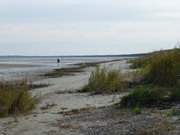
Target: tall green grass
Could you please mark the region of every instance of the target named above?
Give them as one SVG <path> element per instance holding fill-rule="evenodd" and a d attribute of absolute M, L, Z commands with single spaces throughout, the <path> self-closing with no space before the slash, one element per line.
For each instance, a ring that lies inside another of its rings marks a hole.
<path fill-rule="evenodd" d="M 131 61 L 133 66 L 131 67 L 135 67 L 138 68 L 138 71 L 141 71 L 142 80 L 140 82 L 140 86 L 136 88 L 128 95 L 122 99 L 121 104 L 122 106 L 131 107 L 141 106 L 146 107 L 154 105 L 158 105 L 159 102 L 163 103 L 168 102 L 168 103 L 180 101 L 180 77 L 179 79 L 180 71 L 180 49 L 176 48 L 171 50 L 165 51 L 156 52 L 145 56 L 144 58 L 136 59 L 133 61 Z"/>
<path fill-rule="evenodd" d="M 153 84 L 161 86 L 172 86 L 177 85 L 178 79 L 178 75 L 180 75 L 180 49 L 176 48 L 176 49 L 169 50 L 167 51 L 163 51 L 152 53 L 148 55 L 143 58 L 137 59 L 130 61 L 132 63 L 132 67 L 138 68 L 142 68 L 140 69 L 143 70 L 143 76 L 144 82 Z"/>
<path fill-rule="evenodd" d="M 29 88 L 26 82 L 22 81 L 23 82 L 1 82 L 0 85 L 0 117 L 2 117 L 14 114 L 26 113 L 32 110 L 35 106 L 37 100 L 36 99 L 36 98 L 31 95 L 28 90 L 29 90 Z"/>
<path fill-rule="evenodd" d="M 97 67 L 95 71 L 92 72 L 88 83 L 81 91 L 87 92 L 87 91 L 91 92 L 100 93 L 111 93 L 116 92 L 123 91 L 127 89 L 127 81 L 125 80 L 125 76 L 118 70 L 110 70 L 110 71 L 104 68 Z"/>

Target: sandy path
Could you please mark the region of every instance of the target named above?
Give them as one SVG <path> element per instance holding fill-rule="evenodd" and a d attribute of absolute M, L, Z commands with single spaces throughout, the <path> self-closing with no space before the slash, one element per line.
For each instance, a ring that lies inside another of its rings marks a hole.
<path fill-rule="evenodd" d="M 18 122 L 14 122 L 14 118 L 5 118 L 0 120 L 0 135 L 20 135 L 18 134 L 25 135 L 45 135 L 51 132 L 58 132 L 60 129 L 53 125 L 54 122 L 63 118 L 62 112 L 67 111 L 74 109 L 78 109 L 90 107 L 95 107 L 95 108 L 99 107 L 108 106 L 120 101 L 118 100 L 125 94 L 117 95 L 99 95 L 91 96 L 87 93 L 88 94 L 72 93 L 68 93 L 68 91 L 74 91 L 84 86 L 88 81 L 91 72 L 94 68 L 86 68 L 85 72 L 76 74 L 72 76 L 66 76 L 58 78 L 45 79 L 34 83 L 47 83 L 52 85 L 50 87 L 33 90 L 31 94 L 41 96 L 40 101 L 33 113 L 25 116 L 18 117 Z M 116 69 L 120 69 L 125 72 L 128 68 L 128 66 L 125 61 L 115 61 L 117 62 L 112 62 L 101 65 L 106 67 Z M 68 135 L 68 133 L 63 134 Z"/>

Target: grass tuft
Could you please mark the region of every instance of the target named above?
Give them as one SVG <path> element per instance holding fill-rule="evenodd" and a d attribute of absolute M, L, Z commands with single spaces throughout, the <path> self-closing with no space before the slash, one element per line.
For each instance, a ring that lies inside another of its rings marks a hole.
<path fill-rule="evenodd" d="M 10 82 L 6 82 L 0 83 L 0 117 L 2 117 L 14 114 L 21 113 L 26 113 L 32 110 L 35 106 L 37 100 L 36 99 L 36 98 L 31 95 L 28 90 L 29 90 L 28 84 L 23 81 L 21 82 L 13 82 L 15 83 Z"/>
<path fill-rule="evenodd" d="M 132 63 L 131 67 L 136 68 L 140 68 L 141 72 L 143 73 L 142 76 L 144 82 L 150 84 L 162 86 L 173 86 L 177 85 L 179 79 L 180 73 L 180 49 L 178 48 L 174 49 L 171 50 L 155 52 L 140 58 L 139 59 L 131 60 L 130 63 Z"/>
<path fill-rule="evenodd" d="M 142 108 L 141 108 L 137 106 L 133 108 L 132 107 L 132 112 L 136 114 L 137 114 L 137 115 L 142 113 Z"/>
<path fill-rule="evenodd" d="M 125 79 L 124 75 L 118 70 L 112 70 L 108 71 L 107 69 L 103 68 L 97 67 L 95 71 L 92 72 L 88 83 L 81 91 L 82 92 L 94 92 L 95 94 L 106 93 L 110 93 L 122 91 L 126 90 L 128 85 L 126 80 Z"/>

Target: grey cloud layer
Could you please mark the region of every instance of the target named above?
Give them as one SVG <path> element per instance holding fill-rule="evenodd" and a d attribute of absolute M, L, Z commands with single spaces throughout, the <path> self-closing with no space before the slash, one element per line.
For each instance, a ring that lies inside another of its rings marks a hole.
<path fill-rule="evenodd" d="M 1 49 L 0 54 L 9 54 L 7 53 L 34 55 L 77 54 L 115 53 L 130 53 L 148 51 L 155 49 L 166 48 L 172 47 L 175 42 L 179 40 L 180 32 L 177 30 L 180 29 L 179 22 L 180 24 L 180 1 L 176 0 L 125 0 L 50 0 L 5 0 L 7 1 L 0 0 L 0 45 Z M 33 48 L 37 48 L 37 54 L 34 53 Z M 12 48 L 13 45 L 17 47 Z"/>

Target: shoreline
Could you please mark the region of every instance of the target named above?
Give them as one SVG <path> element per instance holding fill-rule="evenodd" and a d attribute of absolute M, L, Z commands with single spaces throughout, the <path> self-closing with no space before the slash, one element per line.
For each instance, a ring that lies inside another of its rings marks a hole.
<path fill-rule="evenodd" d="M 52 77 L 50 76 L 44 76 L 45 74 L 50 73 L 56 70 L 56 69 L 61 70 L 61 69 L 65 69 L 65 70 L 70 68 L 72 69 L 76 68 L 77 69 L 83 70 L 84 68 L 92 66 L 92 67 L 102 63 L 104 63 L 116 61 L 122 60 L 124 59 L 116 59 L 112 60 L 102 60 L 96 61 L 96 59 L 93 63 L 93 61 L 85 62 L 80 62 L 72 64 L 69 64 L 65 65 L 65 63 L 61 63 L 60 65 L 56 63 L 56 66 L 40 65 L 34 64 L 12 64 L 0 63 L 0 77 L 1 81 L 11 81 L 21 80 L 25 79 L 30 81 L 33 82 L 39 80 L 43 80 L 41 79 Z M 65 75 L 67 75 L 66 73 Z M 60 77 L 59 75 L 58 77 Z"/>
<path fill-rule="evenodd" d="M 13 117 L 3 118 L 0 122 L 0 133 L 2 134 L 4 133 L 10 135 L 18 134 L 27 135 L 35 135 L 33 134 L 43 135 L 51 130 L 60 130 L 56 126 L 52 126 L 53 123 L 58 120 L 63 118 L 63 113 L 75 110 L 80 110 L 84 108 L 96 108 L 102 107 L 109 106 L 116 103 L 120 101 L 120 97 L 124 94 L 101 95 L 96 95 L 92 96 L 87 93 L 77 93 L 77 90 L 87 84 L 90 74 L 94 69 L 94 67 L 88 67 L 88 66 L 83 69 L 83 72 L 79 72 L 72 75 L 64 76 L 57 78 L 45 78 L 41 80 L 35 81 L 32 83 L 39 84 L 51 84 L 47 87 L 39 88 L 31 90 L 32 95 L 39 97 L 39 102 L 35 110 L 31 113 L 25 116 L 18 116 L 18 122 L 15 122 Z M 110 69 L 112 68 L 116 69 L 123 68 L 127 67 L 126 60 L 121 60 L 119 61 L 114 61 L 100 64 L 101 66 L 105 66 Z M 68 132 L 66 132 L 66 133 L 62 135 L 68 135 Z M 71 91 L 73 93 L 67 93 Z"/>
<path fill-rule="evenodd" d="M 107 94 L 91 95 L 91 93 L 79 93 L 78 90 L 88 83 L 89 77 L 91 72 L 95 70 L 95 66 L 90 66 L 90 67 L 86 65 L 81 72 L 77 72 L 73 74 L 65 75 L 55 78 L 51 78 L 47 77 L 40 80 L 34 80 L 33 84 L 49 84 L 48 87 L 41 87 L 34 89 L 30 90 L 33 96 L 38 97 L 39 101 L 35 109 L 31 113 L 24 115 L 20 115 L 17 117 L 12 116 L 5 118 L 0 118 L 0 134 L 5 135 L 74 135 L 89 135 L 93 134 L 102 135 L 115 135 L 120 134 L 127 135 L 134 134 L 132 135 L 149 134 L 161 134 L 180 135 L 179 116 L 167 116 L 173 112 L 171 108 L 162 109 L 158 108 L 142 108 L 139 113 L 134 110 L 134 108 L 129 109 L 127 108 L 120 108 L 118 103 L 120 102 L 123 97 L 129 94 L 129 92 L 115 93 L 111 94 Z M 100 67 L 104 67 L 108 70 L 117 69 L 124 73 L 131 72 L 130 65 L 126 60 L 122 60 L 118 61 L 113 61 L 105 63 L 100 63 Z M 180 105 L 176 104 L 172 106 L 178 109 Z M 81 67 L 82 63 L 78 65 Z M 73 68 L 78 66 L 72 66 Z"/>

